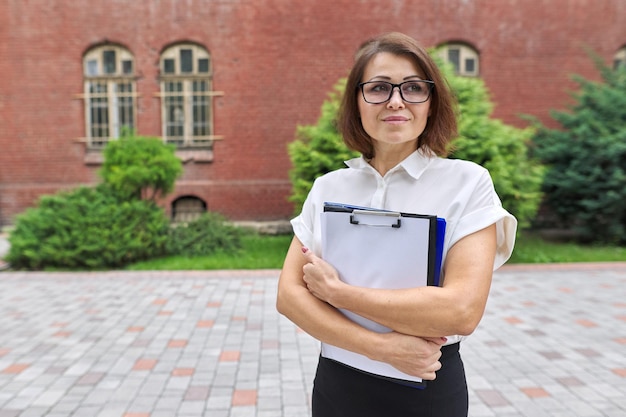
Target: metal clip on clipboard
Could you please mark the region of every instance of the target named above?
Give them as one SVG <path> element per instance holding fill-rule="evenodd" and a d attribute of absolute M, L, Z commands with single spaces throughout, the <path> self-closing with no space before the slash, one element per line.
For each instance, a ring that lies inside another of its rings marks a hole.
<path fill-rule="evenodd" d="M 350 216 L 350 223 L 354 225 L 359 225 L 375 227 L 384 227 L 401 228 L 401 213 L 397 212 L 382 211 L 370 210 L 361 210 L 355 209 Z M 361 220 L 357 220 L 355 217 L 360 215 L 367 216 L 375 216 L 382 217 L 387 220 L 390 218 L 395 218 L 396 222 L 393 223 L 385 222 L 378 223 L 374 222 L 370 222 L 366 223 Z"/>

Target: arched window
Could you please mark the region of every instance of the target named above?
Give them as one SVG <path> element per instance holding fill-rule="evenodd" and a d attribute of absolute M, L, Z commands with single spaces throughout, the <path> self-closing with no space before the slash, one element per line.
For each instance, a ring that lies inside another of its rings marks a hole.
<path fill-rule="evenodd" d="M 182 196 L 172 202 L 171 213 L 173 222 L 188 222 L 197 219 L 199 216 L 207 211 L 207 205 L 202 199 L 192 196 Z"/>
<path fill-rule="evenodd" d="M 133 55 L 127 49 L 120 46 L 104 45 L 93 48 L 86 53 L 83 58 L 85 118 L 87 143 L 89 148 L 102 148 L 109 140 L 118 138 L 125 128 L 131 130 L 136 128 L 136 86 L 134 74 L 135 72 Z"/>
<path fill-rule="evenodd" d="M 213 133 L 213 102 L 212 97 L 221 93 L 212 92 L 212 78 L 211 59 L 207 49 L 195 44 L 178 44 L 164 50 L 160 59 L 160 71 L 162 106 L 162 132 L 165 143 L 176 144 L 179 148 L 190 147 L 199 147 L 212 148 L 212 141 L 216 138 Z"/>
<path fill-rule="evenodd" d="M 613 64 L 613 68 L 615 69 L 622 68 L 626 68 L 626 46 L 624 46 L 614 55 Z"/>
<path fill-rule="evenodd" d="M 474 48 L 462 43 L 449 43 L 441 46 L 441 58 L 453 65 L 456 75 L 476 77 L 479 75 L 479 57 L 478 53 Z"/>

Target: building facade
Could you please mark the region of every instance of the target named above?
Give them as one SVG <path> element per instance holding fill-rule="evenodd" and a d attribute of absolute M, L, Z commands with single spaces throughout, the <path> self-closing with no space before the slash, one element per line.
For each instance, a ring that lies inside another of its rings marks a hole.
<path fill-rule="evenodd" d="M 87 0 L 4 0 L 0 7 L 0 226 L 11 224 L 18 213 L 35 204 L 40 195 L 97 182 L 103 146 L 129 128 L 141 135 L 162 137 L 165 142 L 174 144 L 184 164 L 184 173 L 162 204 L 174 218 L 205 210 L 217 211 L 235 220 L 269 220 L 290 218 L 294 208 L 286 201 L 292 187 L 287 177 L 290 166 L 286 145 L 294 139 L 297 125 L 316 123 L 322 103 L 338 79 L 347 75 L 355 49 L 365 39 L 387 31 L 404 31 L 428 47 L 445 46 L 446 57 L 465 75 L 483 78 L 496 105 L 494 116 L 516 126 L 526 125 L 519 115 L 530 114 L 549 124 L 550 109 L 564 109 L 571 101 L 572 73 L 595 79 L 599 76 L 587 51 L 592 50 L 610 64 L 626 63 L 626 2 L 622 0 L 400 0 L 389 2 L 370 0 L 327 0 L 305 1 L 271 0 Z"/>

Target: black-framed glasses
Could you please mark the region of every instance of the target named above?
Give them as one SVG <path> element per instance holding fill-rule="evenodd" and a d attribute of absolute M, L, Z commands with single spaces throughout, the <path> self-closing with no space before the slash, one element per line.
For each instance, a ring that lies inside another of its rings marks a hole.
<path fill-rule="evenodd" d="M 359 84 L 364 100 L 371 104 L 380 104 L 386 102 L 391 99 L 394 90 L 397 86 L 401 97 L 405 102 L 413 104 L 425 102 L 429 99 L 431 92 L 435 85 L 433 81 L 427 80 L 410 80 L 398 84 L 382 81 L 374 81 L 364 82 Z"/>

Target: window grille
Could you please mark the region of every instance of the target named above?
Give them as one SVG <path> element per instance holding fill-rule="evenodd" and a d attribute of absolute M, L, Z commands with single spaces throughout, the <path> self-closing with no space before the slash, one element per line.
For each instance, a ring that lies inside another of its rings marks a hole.
<path fill-rule="evenodd" d="M 221 138 L 213 133 L 213 97 L 224 93 L 212 91 L 212 77 L 210 56 L 207 50 L 200 46 L 191 44 L 179 44 L 166 49 L 161 56 L 161 91 L 159 95 L 162 100 L 162 129 L 164 141 L 175 145 L 179 148 L 199 148 L 212 149 L 213 141 Z"/>
<path fill-rule="evenodd" d="M 132 54 L 126 49 L 119 46 L 106 45 L 95 47 L 86 53 L 83 60 L 84 76 L 84 93 L 80 96 L 84 99 L 85 109 L 86 139 L 89 148 L 103 148 L 110 140 L 119 138 L 125 129 L 133 131 L 136 127 L 136 85 L 134 75 L 134 60 Z"/>

